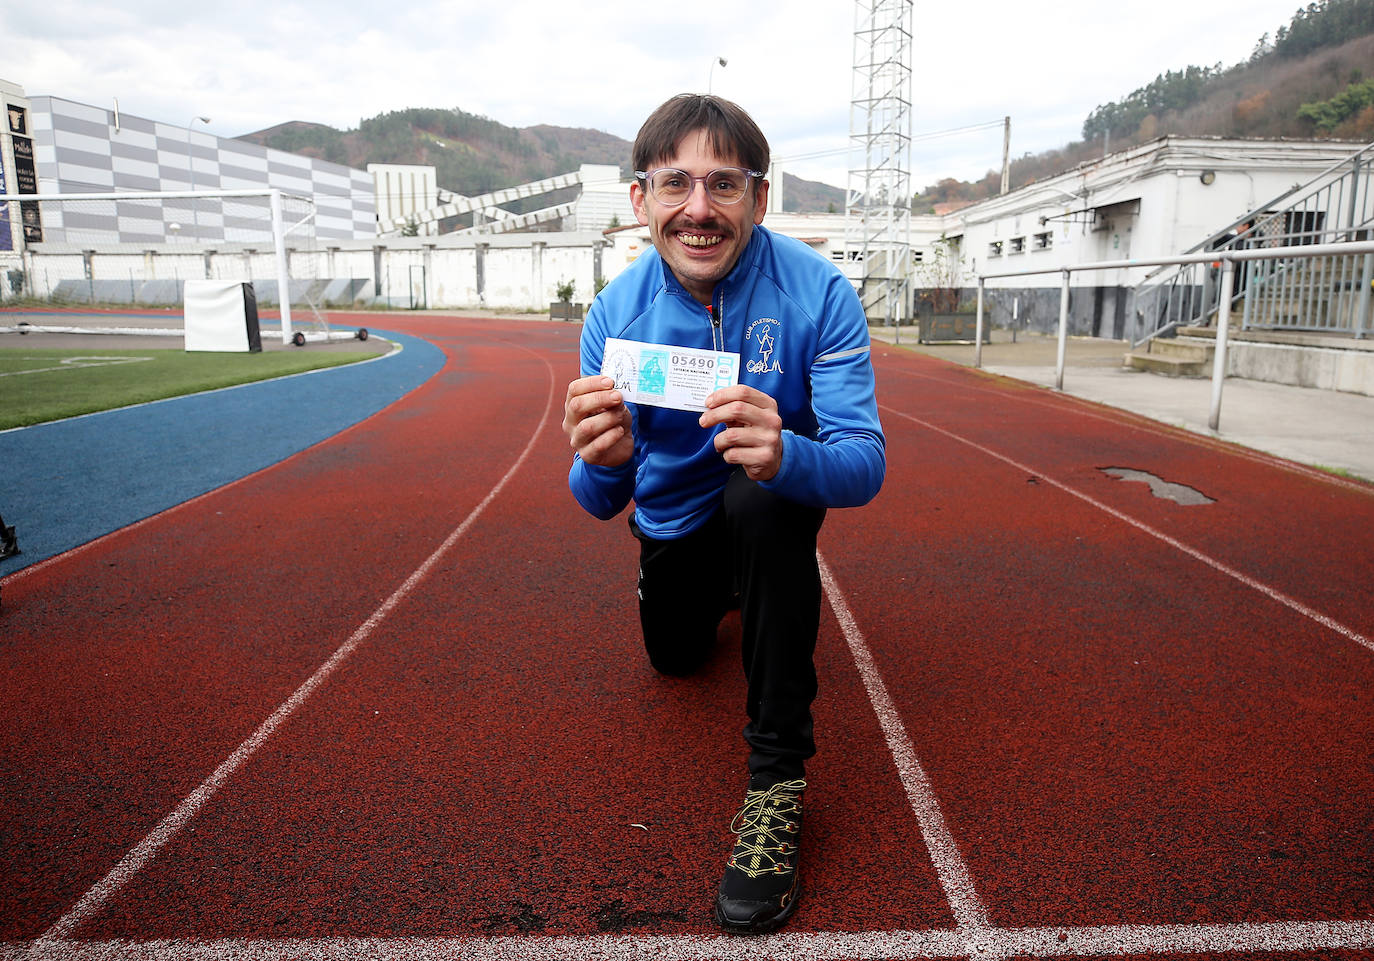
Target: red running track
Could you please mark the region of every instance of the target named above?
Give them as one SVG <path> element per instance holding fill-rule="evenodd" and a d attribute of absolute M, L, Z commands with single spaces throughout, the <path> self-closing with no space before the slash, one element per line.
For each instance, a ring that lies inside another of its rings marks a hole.
<path fill-rule="evenodd" d="M 633 589 L 636 555 L 623 519 L 603 525 L 581 513 L 568 493 L 560 402 L 576 367 L 576 327 L 430 317 L 390 321 L 441 346 L 450 360 L 430 382 L 367 421 L 272 468 L 6 580 L 0 646 L 4 776 L 0 781 L 0 957 L 852 957 L 1285 954 L 1374 957 L 1374 490 L 1081 401 L 878 345 L 874 348 L 890 464 L 885 489 L 867 509 L 831 512 L 820 542 L 829 602 L 820 637 L 819 755 L 810 768 L 804 904 L 784 933 L 759 940 L 718 936 L 708 910 L 743 785 L 737 622 L 728 619 L 706 675 L 686 682 L 655 677 L 640 653 Z M 1212 503 L 1185 507 L 1104 471 L 1124 467 L 1202 492 Z"/>

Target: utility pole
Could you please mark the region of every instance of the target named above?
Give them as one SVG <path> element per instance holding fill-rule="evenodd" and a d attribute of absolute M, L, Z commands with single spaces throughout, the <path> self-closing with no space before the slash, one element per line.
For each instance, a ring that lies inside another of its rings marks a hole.
<path fill-rule="evenodd" d="M 1009 162 L 1011 119 L 1009 115 L 1004 117 L 1004 130 L 1002 164 L 1001 185 L 1000 194 L 1005 195 L 1009 190 Z"/>

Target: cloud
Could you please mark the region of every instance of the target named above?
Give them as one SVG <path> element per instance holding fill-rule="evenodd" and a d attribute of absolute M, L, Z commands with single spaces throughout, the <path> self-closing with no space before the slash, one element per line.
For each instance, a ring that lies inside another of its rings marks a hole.
<path fill-rule="evenodd" d="M 708 9 L 615 0 L 576 10 L 554 0 L 429 0 L 379 7 L 375 3 L 244 0 L 234 5 L 138 0 L 113 5 L 86 0 L 53 0 L 6 11 L 7 59 L 0 73 L 32 95 L 46 94 L 106 107 L 117 97 L 123 111 L 177 125 L 203 113 L 215 133 L 231 137 L 296 119 L 352 129 L 362 118 L 414 106 L 458 108 L 514 126 L 545 124 L 596 128 L 631 140 L 645 116 L 672 93 L 707 88 L 739 102 L 756 117 L 780 158 L 840 150 L 839 155 L 797 161 L 793 172 L 842 186 L 846 178 L 856 6 L 839 0 L 762 0 Z M 978 0 L 960 4 L 915 4 L 912 38 L 912 131 L 918 134 L 1012 117 L 1012 155 L 1057 147 L 1077 138 L 1086 115 L 1099 104 L 1126 95 L 1164 70 L 1244 60 L 1261 34 L 1289 21 L 1291 0 L 1254 0 L 1206 5 L 1187 0 L 1158 0 L 1149 11 L 1080 0 L 1044 5 Z M 919 143 L 913 153 L 913 186 L 946 174 L 971 179 L 1000 164 L 1001 132 L 995 128 Z"/>

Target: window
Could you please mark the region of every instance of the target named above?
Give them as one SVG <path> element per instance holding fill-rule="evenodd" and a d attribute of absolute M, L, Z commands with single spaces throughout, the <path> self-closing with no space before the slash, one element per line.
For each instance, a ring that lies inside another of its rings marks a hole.
<path fill-rule="evenodd" d="M 1001 257 L 1003 252 L 1003 241 L 994 241 L 989 244 L 988 255 L 991 258 Z"/>
<path fill-rule="evenodd" d="M 1014 255 L 1024 253 L 1025 251 L 1025 236 L 1013 237 L 1010 242 L 1010 253 Z"/>
<path fill-rule="evenodd" d="M 1053 245 L 1053 235 L 1051 231 L 1045 231 L 1034 235 L 1034 249 L 1039 250 L 1044 250 L 1051 249 Z"/>

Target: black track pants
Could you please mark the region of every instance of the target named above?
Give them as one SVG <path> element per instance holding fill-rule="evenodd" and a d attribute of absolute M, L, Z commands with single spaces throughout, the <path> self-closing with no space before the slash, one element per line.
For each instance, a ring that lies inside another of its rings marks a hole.
<path fill-rule="evenodd" d="M 745 739 L 750 749 L 749 769 L 756 785 L 802 777 L 804 761 L 815 754 L 811 708 L 817 685 L 814 664 L 821 591 L 815 544 L 826 511 L 797 504 L 766 491 L 738 469 L 727 484 L 721 509 L 702 527 L 680 540 L 655 540 L 641 534 L 631 517 L 631 527 L 640 542 L 639 607 L 646 650 L 653 666 L 662 673 L 681 677 L 695 672 L 710 656 L 722 616 L 737 603 L 741 611 L 743 668 L 747 685 Z"/>

